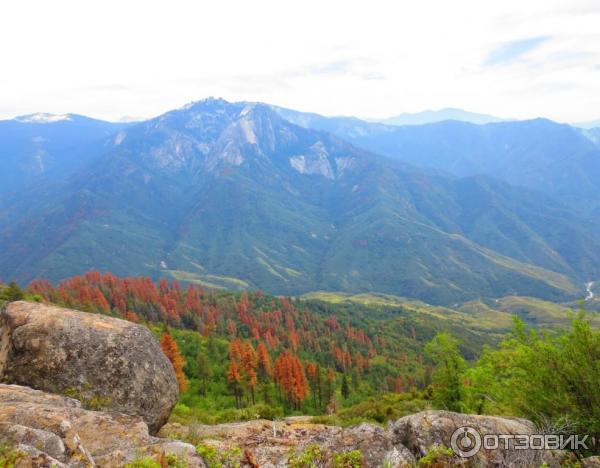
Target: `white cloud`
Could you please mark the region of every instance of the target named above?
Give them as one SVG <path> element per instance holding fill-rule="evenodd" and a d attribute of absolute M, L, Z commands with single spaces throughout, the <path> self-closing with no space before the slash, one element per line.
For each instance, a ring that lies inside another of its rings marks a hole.
<path fill-rule="evenodd" d="M 193 0 L 136 1 L 21 0 L 0 5 L 0 41 L 4 44 L 0 80 L 0 118 L 37 112 L 76 113 L 115 120 L 125 115 L 151 116 L 213 94 L 232 100 L 258 100 L 326 114 L 350 114 L 374 117 L 448 106 L 516 118 L 544 116 L 563 121 L 583 121 L 600 117 L 600 37 L 596 32 L 600 23 L 600 9 L 594 0 L 504 0 L 493 3 L 471 0 L 405 2 L 340 0 L 288 2 L 274 0 L 201 2 Z M 539 37 L 551 38 L 521 52 L 516 59 L 492 66 L 485 59 L 504 45 Z"/>

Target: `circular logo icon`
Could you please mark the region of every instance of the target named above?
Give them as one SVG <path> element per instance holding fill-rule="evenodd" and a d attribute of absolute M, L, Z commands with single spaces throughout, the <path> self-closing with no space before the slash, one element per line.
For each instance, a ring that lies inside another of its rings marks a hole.
<path fill-rule="evenodd" d="M 451 446 L 455 453 L 461 457 L 468 458 L 473 456 L 478 453 L 482 445 L 482 438 L 478 431 L 471 427 L 463 426 L 455 430 L 451 438 Z"/>

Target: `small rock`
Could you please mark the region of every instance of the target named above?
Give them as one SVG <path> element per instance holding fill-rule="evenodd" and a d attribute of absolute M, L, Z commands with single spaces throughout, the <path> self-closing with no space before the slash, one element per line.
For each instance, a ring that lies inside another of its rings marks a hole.
<path fill-rule="evenodd" d="M 405 468 L 412 467 L 416 464 L 416 460 L 413 454 L 409 450 L 402 446 L 398 445 L 384 455 L 383 460 L 382 466 L 386 466 L 390 468 Z"/>
<path fill-rule="evenodd" d="M 33 447 L 41 451 L 58 460 L 65 461 L 65 446 L 60 437 L 48 431 L 28 427 L 17 424 L 0 423 L 0 437 L 1 439 L 10 441 L 15 444 L 20 444 Z"/>
<path fill-rule="evenodd" d="M 20 452 L 27 455 L 29 459 L 17 464 L 15 468 L 73 468 L 73 466 L 67 465 L 32 446 L 24 444 L 20 444 L 15 447 Z"/>
<path fill-rule="evenodd" d="M 583 467 L 586 468 L 600 468 L 600 456 L 595 456 L 587 458 L 586 458 L 582 460 L 581 461 Z"/>

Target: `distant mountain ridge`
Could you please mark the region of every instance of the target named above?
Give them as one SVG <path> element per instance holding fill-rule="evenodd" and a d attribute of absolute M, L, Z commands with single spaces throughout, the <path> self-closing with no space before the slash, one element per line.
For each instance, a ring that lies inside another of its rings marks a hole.
<path fill-rule="evenodd" d="M 392 127 L 349 118 L 329 119 L 313 114 L 303 114 L 258 103 L 230 103 L 221 99 L 206 99 L 140 123 L 114 129 L 113 134 L 91 141 L 85 163 L 50 182 L 45 178 L 0 205 L 0 276 L 22 281 L 45 276 L 54 280 L 96 269 L 127 275 L 170 276 L 181 280 L 234 289 L 259 288 L 278 294 L 299 294 L 317 290 L 386 293 L 418 298 L 434 304 L 515 294 L 555 299 L 571 299 L 584 295 L 583 283 L 600 276 L 600 226 L 581 217 L 567 206 L 536 191 L 520 188 L 480 175 L 458 177 L 424 169 L 368 151 L 360 139 L 390 136 L 422 127 Z M 361 142 L 362 149 L 345 140 Z"/>
<path fill-rule="evenodd" d="M 439 122 L 449 120 L 453 120 L 478 124 L 483 124 L 502 121 L 507 119 L 503 119 L 490 115 L 471 112 L 455 108 L 444 108 L 436 111 L 429 110 L 413 113 L 402 113 L 396 116 L 380 119 L 368 119 L 371 121 L 385 124 L 398 126 L 407 125 L 420 125 Z"/>
<path fill-rule="evenodd" d="M 461 177 L 476 175 L 488 175 L 515 185 L 543 192 L 561 202 L 568 203 L 576 210 L 582 210 L 589 216 L 600 217 L 600 134 L 597 129 L 585 130 L 543 119 L 501 122 L 478 125 L 456 121 L 445 121 L 430 124 L 398 127 L 348 118 L 327 117 L 285 109 L 275 108 L 283 117 L 307 128 L 329 131 L 342 138 L 369 151 L 420 167 L 438 170 Z"/>
<path fill-rule="evenodd" d="M 585 129 L 589 129 L 600 128 L 600 120 L 594 120 L 596 121 L 582 122 L 581 122 L 573 124 L 573 126 Z"/>
<path fill-rule="evenodd" d="M 113 123 L 90 118 L 74 114 L 58 114 L 38 113 L 18 117 L 10 120 L 0 120 L 0 163 L 3 170 L 0 171 L 0 197 L 24 188 L 29 184 L 43 180 L 54 181 L 61 179 L 84 165 L 97 155 L 98 149 L 108 137 L 127 127 L 126 124 Z"/>

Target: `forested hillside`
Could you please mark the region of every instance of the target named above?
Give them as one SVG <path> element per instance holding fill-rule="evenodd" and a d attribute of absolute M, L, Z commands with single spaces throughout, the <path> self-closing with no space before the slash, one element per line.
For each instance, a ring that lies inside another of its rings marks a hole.
<path fill-rule="evenodd" d="M 198 286 L 162 281 L 155 283 L 146 278 L 119 278 L 112 275 L 93 272 L 61 282 L 56 288 L 46 281 L 33 281 L 27 292 L 54 303 L 87 311 L 114 315 L 136 322 L 145 322 L 161 336 L 166 349 L 172 346 L 171 336 L 184 358 L 182 390 L 188 389 L 182 400 L 190 399 L 198 403 L 198 398 L 206 394 L 210 396 L 208 404 L 215 405 L 215 409 L 239 408 L 265 403 L 274 408 L 322 413 L 342 386 L 346 398 L 359 399 L 382 392 L 401 392 L 424 387 L 428 384 L 431 370 L 423 356 L 423 343 L 432 337 L 435 331 L 431 326 L 426 327 L 397 311 L 383 316 L 370 318 L 351 310 L 319 302 L 269 296 L 260 292 L 234 293 L 207 291 Z M 177 351 L 171 351 L 167 354 L 176 355 Z"/>
<path fill-rule="evenodd" d="M 554 329 L 565 326 L 574 315 L 557 305 L 554 309 L 543 303 L 532 304 L 518 298 L 507 299 L 495 310 L 482 304 L 468 303 L 455 311 L 412 301 L 401 302 L 389 297 L 370 296 L 349 298 L 321 295 L 306 299 L 270 296 L 258 291 L 238 293 L 210 290 L 194 285 L 162 280 L 157 283 L 141 277 L 120 278 L 108 273 L 90 272 L 54 285 L 44 280 L 34 280 L 23 294 L 15 284 L 3 288 L 2 296 L 10 301 L 25 297 L 91 312 L 111 315 L 147 325 L 159 337 L 163 349 L 174 365 L 182 394 L 171 419 L 184 422 L 194 421 L 215 422 L 261 417 L 274 418 L 289 414 L 336 414 L 335 419 L 347 423 L 368 419 L 383 422 L 390 418 L 433 405 L 468 411 L 497 410 L 519 413 L 523 409 L 498 400 L 493 403 L 481 400 L 478 388 L 489 378 L 490 365 L 500 365 L 484 352 L 481 370 L 468 370 L 465 362 L 473 362 L 481 355 L 485 345 L 495 346 L 512 327 L 511 313 L 515 311 L 538 325 L 546 323 Z M 456 370 L 461 373 L 459 396 L 447 395 L 438 365 L 451 356 L 460 361 Z"/>

